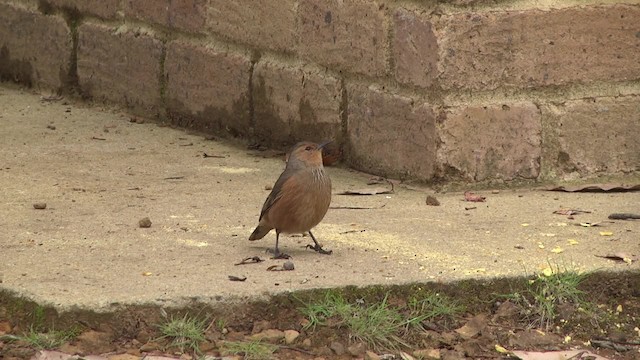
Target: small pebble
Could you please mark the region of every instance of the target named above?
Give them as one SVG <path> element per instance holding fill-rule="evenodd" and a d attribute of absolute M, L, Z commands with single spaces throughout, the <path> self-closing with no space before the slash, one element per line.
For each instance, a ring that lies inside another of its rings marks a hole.
<path fill-rule="evenodd" d="M 139 220 L 139 227 L 142 228 L 147 228 L 151 227 L 152 222 L 151 221 L 149 217 L 146 217 Z"/>
<path fill-rule="evenodd" d="M 283 265 L 283 269 L 288 271 L 293 270 L 294 270 L 294 266 L 293 262 L 289 261 L 285 261 Z"/>
<path fill-rule="evenodd" d="M 264 189 L 267 190 L 272 190 L 272 186 L 270 185 L 265 185 Z"/>
<path fill-rule="evenodd" d="M 46 209 L 47 204 L 43 202 L 38 202 L 40 203 L 34 203 L 33 206 L 34 209 Z"/>

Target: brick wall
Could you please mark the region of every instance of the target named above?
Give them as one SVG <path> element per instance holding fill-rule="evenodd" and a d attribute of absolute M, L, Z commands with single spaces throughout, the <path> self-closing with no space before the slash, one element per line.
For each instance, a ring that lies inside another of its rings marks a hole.
<path fill-rule="evenodd" d="M 410 1 L 406 0 L 287 0 L 272 1 L 238 0 L 0 0 L 0 78 L 4 81 L 16 81 L 38 89 L 60 91 L 123 106 L 135 114 L 170 121 L 178 125 L 280 148 L 302 139 L 335 139 L 350 166 L 377 174 L 431 181 L 532 181 L 639 172 L 640 166 L 640 1 L 626 0 L 511 1 L 471 0 Z"/>

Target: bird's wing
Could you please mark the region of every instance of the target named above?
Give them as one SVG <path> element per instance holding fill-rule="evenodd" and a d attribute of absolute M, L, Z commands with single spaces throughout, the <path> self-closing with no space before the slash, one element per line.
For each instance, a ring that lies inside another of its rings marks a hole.
<path fill-rule="evenodd" d="M 281 198 L 283 194 L 282 190 L 284 185 L 287 181 L 292 176 L 294 172 L 289 171 L 285 170 L 280 176 L 274 185 L 271 192 L 267 198 L 264 203 L 261 211 L 259 220 L 261 220 L 272 206 Z"/>

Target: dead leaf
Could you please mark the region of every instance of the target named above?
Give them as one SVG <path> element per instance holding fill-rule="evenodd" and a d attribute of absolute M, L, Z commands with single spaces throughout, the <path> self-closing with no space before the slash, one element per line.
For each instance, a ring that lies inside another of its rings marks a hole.
<path fill-rule="evenodd" d="M 563 215 L 567 215 L 569 216 L 578 214 L 583 213 L 591 213 L 591 211 L 582 210 L 578 209 L 560 209 L 553 212 L 555 214 Z"/>
<path fill-rule="evenodd" d="M 461 327 L 454 331 L 459 334 L 462 338 L 466 339 L 470 339 L 474 337 L 480 333 L 486 327 L 488 322 L 485 314 L 479 314 L 474 317 Z"/>
<path fill-rule="evenodd" d="M 499 305 L 493 317 L 492 321 L 497 321 L 502 318 L 509 318 L 515 316 L 519 313 L 519 307 L 512 302 L 508 300 Z"/>
<path fill-rule="evenodd" d="M 640 190 L 640 184 L 629 185 L 623 184 L 586 184 L 588 185 L 566 186 L 556 186 L 546 189 L 550 191 L 579 192 L 592 192 L 627 191 L 633 191 Z"/>
<path fill-rule="evenodd" d="M 40 350 L 30 359 L 35 360 L 74 360 L 78 359 L 95 360 L 107 360 L 107 358 L 103 356 L 94 355 L 82 356 L 76 355 L 72 355 L 58 351 L 48 350 Z"/>
<path fill-rule="evenodd" d="M 375 176 L 368 179 L 367 185 L 382 184 L 386 183 L 386 179 L 382 177 Z"/>
<path fill-rule="evenodd" d="M 240 277 L 232 275 L 229 275 L 228 277 L 230 281 L 237 281 L 242 282 L 246 280 L 247 278 L 244 276 L 240 276 Z"/>
<path fill-rule="evenodd" d="M 225 155 L 221 155 L 211 154 L 203 153 L 203 158 L 226 158 L 226 156 Z"/>
<path fill-rule="evenodd" d="M 472 202 L 485 202 L 486 197 L 478 195 L 476 195 L 473 193 L 469 191 L 466 191 L 464 194 L 465 201 Z"/>
<path fill-rule="evenodd" d="M 362 189 L 348 190 L 338 193 L 338 195 L 371 195 L 388 194 L 392 194 L 394 191 L 394 187 L 393 183 L 389 182 L 390 186 L 391 184 L 391 189 L 378 187 L 374 188 L 366 188 Z"/>
<path fill-rule="evenodd" d="M 40 100 L 44 102 L 53 102 L 58 101 L 63 99 L 63 96 L 61 95 L 56 94 L 52 94 L 50 95 L 44 95 L 40 97 Z"/>
<path fill-rule="evenodd" d="M 357 233 L 361 233 L 367 231 L 364 229 L 360 229 L 358 230 L 349 230 L 341 232 L 338 233 L 340 234 Z"/>
<path fill-rule="evenodd" d="M 69 354 L 57 351 L 41 350 L 36 353 L 32 358 L 34 360 L 66 360 L 70 357 Z"/>
<path fill-rule="evenodd" d="M 597 340 L 593 339 L 589 341 L 594 347 L 599 348 L 605 348 L 613 350 L 617 352 L 625 352 L 633 349 L 633 347 L 624 345 L 613 341 L 607 340 Z"/>
<path fill-rule="evenodd" d="M 386 205 L 386 203 L 378 207 L 370 207 L 350 206 L 331 206 L 330 209 L 343 209 L 354 210 L 373 209 L 380 209 L 385 207 Z"/>
<path fill-rule="evenodd" d="M 602 222 L 591 223 L 589 222 L 582 222 L 584 223 L 579 223 L 579 226 L 586 227 L 592 227 L 601 226 L 601 224 Z"/>
<path fill-rule="evenodd" d="M 577 360 L 610 360 L 606 358 L 597 355 L 585 350 L 568 350 L 566 351 L 552 351 L 546 352 L 524 351 L 512 351 L 511 354 L 517 357 L 522 360 L 570 360 L 568 359 Z"/>
<path fill-rule="evenodd" d="M 596 257 L 605 258 L 611 260 L 622 262 L 624 262 L 628 264 L 630 264 L 638 260 L 638 256 L 620 252 L 619 253 L 609 254 L 603 256 L 601 255 L 595 255 Z"/>
<path fill-rule="evenodd" d="M 234 264 L 235 265 L 237 266 L 238 265 L 253 264 L 263 262 L 264 260 L 257 256 L 252 256 L 254 257 L 249 257 L 245 258 L 239 262 Z"/>
<path fill-rule="evenodd" d="M 557 246 L 550 251 L 557 254 L 564 252 L 563 251 L 565 250 L 558 246 Z"/>
<path fill-rule="evenodd" d="M 613 213 L 608 216 L 609 219 L 618 220 L 640 219 L 640 214 L 624 213 Z"/>
<path fill-rule="evenodd" d="M 265 270 L 270 271 L 289 271 L 294 270 L 294 268 L 293 263 L 289 262 L 286 262 L 282 265 L 272 265 L 270 266 Z"/>
<path fill-rule="evenodd" d="M 613 236 L 613 232 L 609 231 L 601 231 L 598 233 L 602 236 Z"/>

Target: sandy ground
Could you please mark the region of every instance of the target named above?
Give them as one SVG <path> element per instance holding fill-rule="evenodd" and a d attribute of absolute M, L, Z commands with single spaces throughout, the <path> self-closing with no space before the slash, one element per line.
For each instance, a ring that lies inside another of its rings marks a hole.
<path fill-rule="evenodd" d="M 91 107 L 69 100 L 45 101 L 42 97 L 4 86 L 0 88 L 0 286 L 64 310 L 74 307 L 106 311 L 113 305 L 150 303 L 175 307 L 193 300 L 212 302 L 258 297 L 277 292 L 350 285 L 392 284 L 531 274 L 551 265 L 588 270 L 619 270 L 640 269 L 639 262 L 628 264 L 594 256 L 616 253 L 640 256 L 640 220 L 605 222 L 597 227 L 579 227 L 580 222 L 604 222 L 612 212 L 640 213 L 640 193 L 565 193 L 530 190 L 508 190 L 479 192 L 488 198 L 485 203 L 464 203 L 462 193 L 436 194 L 430 190 L 397 186 L 393 194 L 366 196 L 337 195 L 340 191 L 367 187 L 368 175 L 333 167 L 328 169 L 334 184 L 332 207 L 369 207 L 361 210 L 333 208 L 313 233 L 334 255 L 324 256 L 304 248 L 310 238 L 284 237 L 281 242 L 282 250 L 293 256 L 294 271 L 266 271 L 270 265 L 281 265 L 283 260 L 271 260 L 264 250 L 276 243 L 273 233 L 257 243 L 246 240 L 257 222 L 260 209 L 268 193 L 264 186 L 272 185 L 284 166 L 282 158 L 264 158 L 245 148 L 149 123 L 132 123 L 126 114 L 101 107 Z M 571 219 L 552 212 L 561 208 L 590 210 Z M 242 258 L 257 256 L 267 260 L 258 264 L 235 266 Z M 425 196 L 436 195 L 442 206 L 426 206 Z M 148 216 L 152 222 L 151 228 L 139 228 L 137 220 Z M 228 275 L 247 277 L 245 282 L 230 281 Z M 46 210 L 34 209 L 33 203 L 46 202 Z M 217 157 L 203 157 L 203 152 Z"/>

